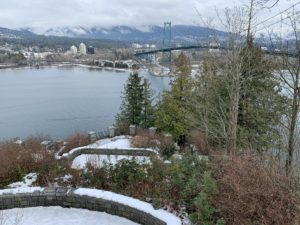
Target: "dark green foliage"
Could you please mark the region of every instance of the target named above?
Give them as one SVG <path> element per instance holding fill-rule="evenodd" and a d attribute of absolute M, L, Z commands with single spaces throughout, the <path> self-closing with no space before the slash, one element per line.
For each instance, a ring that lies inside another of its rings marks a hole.
<path fill-rule="evenodd" d="M 187 212 L 191 215 L 194 222 L 201 224 L 217 224 L 215 219 L 217 211 L 212 204 L 211 198 L 218 193 L 217 183 L 211 175 L 207 162 L 200 160 L 197 155 L 185 155 L 182 160 L 176 160 L 166 166 L 160 159 L 152 158 L 152 164 L 141 165 L 133 161 L 121 161 L 115 166 L 107 165 L 101 168 L 87 171 L 82 174 L 86 179 L 84 185 L 91 186 L 102 189 L 110 190 L 127 195 L 136 197 L 144 200 L 151 199 L 152 204 L 159 208 L 163 207 L 167 205 L 174 209 L 179 210 L 179 208 L 184 206 Z M 201 203 L 203 207 L 198 206 Z"/>
<path fill-rule="evenodd" d="M 123 100 L 121 108 L 121 112 L 118 116 L 117 120 L 117 124 L 124 123 L 135 125 L 139 125 L 141 121 L 143 106 L 142 108 L 143 98 L 143 89 L 142 78 L 137 74 L 139 73 L 132 73 L 129 77 L 125 86 L 125 90 L 123 98 Z"/>
<path fill-rule="evenodd" d="M 189 111 L 188 100 L 190 99 L 192 92 L 192 88 L 191 67 L 189 58 L 183 54 L 180 54 L 176 61 L 176 76 L 175 80 L 171 84 L 172 86 L 170 91 L 165 93 L 161 101 L 159 102 L 157 111 L 155 124 L 158 129 L 164 131 L 168 132 L 173 135 L 176 140 L 180 136 L 186 134 L 189 128 L 189 124 L 187 120 L 187 115 Z"/>
<path fill-rule="evenodd" d="M 149 81 L 146 79 L 144 79 L 143 88 L 143 99 L 142 106 L 143 106 L 141 123 L 142 127 L 147 128 L 154 126 L 155 116 L 155 109 L 153 106 L 153 100 L 154 92 L 151 90 Z"/>
<path fill-rule="evenodd" d="M 161 150 L 161 152 L 162 156 L 168 159 L 169 158 L 175 153 L 176 149 L 174 144 L 172 143 L 173 144 L 168 144 L 164 146 L 163 147 Z"/>
<path fill-rule="evenodd" d="M 115 68 L 117 68 L 128 69 L 128 65 L 122 62 L 116 62 L 115 64 Z"/>
<path fill-rule="evenodd" d="M 194 201 L 194 205 L 196 208 L 195 212 L 191 214 L 191 218 L 195 223 L 200 222 L 204 225 L 218 225 L 225 224 L 225 221 L 222 219 L 215 220 L 215 215 L 218 211 L 211 203 L 211 202 L 210 198 L 214 195 L 218 194 L 217 182 L 216 181 L 212 176 L 210 172 L 206 171 L 203 175 L 201 184 L 202 186 L 202 190 L 198 194 Z"/>
<path fill-rule="evenodd" d="M 8 53 L 6 54 L 0 54 L 0 63 L 15 63 L 19 65 L 26 65 L 26 59 L 23 55 L 23 54 L 20 53 L 16 54 Z"/>
<path fill-rule="evenodd" d="M 121 107 L 121 111 L 117 117 L 117 123 L 119 127 L 125 124 L 130 125 L 138 125 L 147 128 L 154 124 L 154 107 L 152 106 L 152 102 L 153 94 L 150 88 L 150 84 L 146 79 L 142 80 L 138 73 L 132 73 L 129 77 L 125 86 L 125 91 L 123 95 L 123 99 Z"/>
<path fill-rule="evenodd" d="M 282 96 L 279 81 L 279 79 L 274 75 L 273 70 L 269 62 L 264 59 L 264 54 L 261 49 L 250 46 L 242 50 L 242 80 L 240 94 L 240 99 L 238 119 L 238 144 L 243 147 L 250 147 L 259 151 L 269 150 L 280 138 L 280 134 L 276 127 L 280 124 L 281 119 L 285 112 L 286 104 L 286 98 Z"/>
<path fill-rule="evenodd" d="M 118 190 L 122 190 L 126 191 L 126 189 L 130 189 L 132 186 L 135 187 L 141 183 L 146 180 L 146 174 L 142 166 L 135 161 L 133 159 L 132 161 L 124 160 L 117 164 L 114 170 L 114 178 L 113 176 L 114 182 L 113 189 Z"/>
<path fill-rule="evenodd" d="M 276 148 L 280 139 L 280 134 L 277 129 L 285 112 L 286 105 L 286 98 L 282 95 L 278 78 L 274 74 L 269 62 L 265 58 L 264 54 L 260 49 L 253 47 L 246 47 L 240 52 L 241 64 L 241 68 L 238 85 L 237 89 L 239 94 L 238 107 L 237 134 L 237 145 L 239 149 L 254 149 L 260 152 Z M 231 82 L 229 71 L 224 68 L 228 63 L 224 60 L 220 60 L 212 63 L 213 58 L 204 62 L 201 74 L 197 76 L 193 93 L 190 103 L 191 107 L 190 122 L 191 126 L 200 130 L 206 134 L 210 145 L 226 148 L 228 141 L 228 130 L 231 121 L 229 117 L 230 105 L 230 96 L 234 89 Z"/>

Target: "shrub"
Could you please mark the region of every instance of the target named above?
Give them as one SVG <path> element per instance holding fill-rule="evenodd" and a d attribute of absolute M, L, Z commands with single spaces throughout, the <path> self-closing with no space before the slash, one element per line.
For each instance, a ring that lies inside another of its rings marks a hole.
<path fill-rule="evenodd" d="M 200 223 L 204 225 L 213 225 L 217 224 L 218 225 L 225 224 L 225 220 L 223 219 L 216 219 L 215 216 L 218 211 L 212 203 L 212 202 L 211 198 L 218 193 L 218 189 L 216 180 L 212 177 L 211 173 L 207 171 L 205 171 L 202 177 L 201 186 L 202 184 L 202 189 L 198 194 L 194 201 L 194 205 L 196 209 L 192 212 L 190 216 L 192 220 L 196 223 Z"/>
<path fill-rule="evenodd" d="M 0 187 L 4 187 L 9 184 L 13 182 L 21 180 L 23 176 L 27 173 L 32 166 L 33 162 L 32 157 L 32 151 L 27 150 L 11 141 L 12 142 L 5 142 L 0 144 Z"/>
<path fill-rule="evenodd" d="M 227 157 L 218 156 L 214 157 L 213 165 L 213 169 L 218 181 L 219 193 L 214 200 L 216 207 L 220 209 L 220 215 L 226 219 L 228 225 L 241 224 L 247 225 L 254 224 L 265 224 L 292 225 L 296 224 L 298 212 L 298 208 L 296 200 L 291 191 L 289 179 L 282 173 L 274 167 L 275 161 L 272 167 L 255 155 L 247 153 L 242 155 Z"/>
<path fill-rule="evenodd" d="M 114 170 L 113 178 L 112 178 L 114 183 L 113 185 L 113 189 L 118 190 L 123 190 L 125 193 L 130 194 L 133 196 L 137 196 L 139 195 L 139 191 L 138 191 L 143 185 L 143 183 L 146 179 L 146 174 L 144 170 L 142 165 L 138 164 L 136 161 L 132 160 L 131 161 L 127 160 L 121 160 L 116 166 Z"/>
<path fill-rule="evenodd" d="M 206 135 L 202 132 L 198 130 L 192 130 L 189 134 L 189 141 L 190 143 L 195 145 L 199 151 L 200 154 L 205 154 L 206 156 L 209 152 L 209 150 L 208 146 L 207 139 Z"/>
<path fill-rule="evenodd" d="M 45 140 L 44 137 L 38 136 L 36 137 L 31 137 L 25 140 L 22 146 L 18 145 L 11 141 L 7 142 L 0 143 L 0 187 L 2 188 L 13 182 L 20 181 L 27 174 L 31 172 L 35 172 L 39 174 L 38 176 L 37 183 L 39 185 L 44 186 L 55 182 L 55 178 L 61 175 L 65 175 L 65 171 L 70 167 L 65 163 L 59 162 L 55 160 L 53 153 L 44 150 L 40 144 L 41 140 Z"/>
<path fill-rule="evenodd" d="M 119 122 L 117 125 L 115 133 L 117 135 L 128 135 L 129 133 L 129 124 L 124 122 Z"/>
<path fill-rule="evenodd" d="M 163 146 L 161 150 L 161 155 L 166 158 L 168 159 L 169 158 L 176 152 L 176 148 L 174 144 L 170 144 Z"/>
<path fill-rule="evenodd" d="M 133 145 L 138 148 L 148 148 L 149 146 L 150 138 L 147 136 L 142 136 L 138 135 L 138 136 L 133 137 L 132 142 Z"/>
<path fill-rule="evenodd" d="M 85 146 L 89 144 L 89 139 L 87 134 L 80 133 L 78 132 L 79 133 L 74 133 L 74 134 L 66 138 L 66 139 L 67 145 L 66 143 L 65 149 L 59 154 L 63 154 L 66 153 L 75 148 Z"/>

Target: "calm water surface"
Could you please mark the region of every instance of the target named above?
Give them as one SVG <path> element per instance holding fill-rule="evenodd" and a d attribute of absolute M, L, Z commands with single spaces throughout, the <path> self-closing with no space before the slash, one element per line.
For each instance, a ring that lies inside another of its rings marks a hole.
<path fill-rule="evenodd" d="M 62 138 L 78 131 L 86 132 L 91 130 L 96 131 L 101 131 L 106 129 L 114 123 L 115 115 L 118 113 L 121 102 L 120 96 L 130 72 L 120 72 L 101 70 L 95 70 L 77 67 L 65 67 L 61 68 L 53 67 L 40 69 L 10 69 L 0 70 L 0 140 L 8 139 L 18 137 L 24 138 L 31 135 L 40 134 L 49 135 L 54 138 Z M 154 77 L 144 72 L 143 76 L 147 77 L 150 81 L 153 89 L 158 93 L 169 88 L 169 78 Z"/>

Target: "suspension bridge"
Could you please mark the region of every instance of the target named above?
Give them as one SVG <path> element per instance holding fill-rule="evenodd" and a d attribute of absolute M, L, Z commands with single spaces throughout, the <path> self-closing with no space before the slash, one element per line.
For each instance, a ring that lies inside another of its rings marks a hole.
<path fill-rule="evenodd" d="M 223 50 L 228 51 L 232 50 L 226 46 L 222 46 L 218 43 L 202 44 L 196 45 L 172 46 L 172 39 L 171 22 L 165 22 L 164 24 L 163 43 L 161 48 L 153 49 L 147 49 L 136 51 L 134 55 L 136 60 L 137 61 L 147 67 L 152 72 L 155 67 L 162 70 L 161 75 L 163 75 L 163 68 L 167 68 L 159 64 L 157 58 L 157 54 L 161 53 L 164 54 L 165 58 L 168 61 L 164 63 L 168 65 L 168 73 L 171 73 L 173 64 L 172 61 L 172 52 L 175 51 L 198 50 L 212 50 L 221 51 Z M 262 48 L 265 54 L 272 55 L 285 55 L 293 57 L 298 57 L 298 53 L 291 51 L 282 51 L 275 49 L 270 50 L 266 48 Z"/>

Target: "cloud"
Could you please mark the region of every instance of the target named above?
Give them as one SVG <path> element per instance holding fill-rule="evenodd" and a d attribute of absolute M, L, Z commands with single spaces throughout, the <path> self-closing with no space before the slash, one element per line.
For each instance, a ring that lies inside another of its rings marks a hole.
<path fill-rule="evenodd" d="M 119 25 L 125 25 L 138 27 L 142 28 L 148 25 L 162 25 L 164 21 L 172 21 L 173 24 L 180 24 L 201 25 L 201 21 L 195 9 L 196 7 L 203 18 L 212 17 L 216 17 L 215 6 L 221 10 L 226 7 L 231 7 L 235 5 L 242 5 L 249 1 L 243 0 L 228 1 L 224 0 L 21 0 L 1 0 L 0 17 L 0 27 L 16 28 L 29 27 L 42 32 L 50 28 L 70 26 L 74 26 L 91 27 L 95 26 L 102 27 L 109 27 Z M 270 13 L 266 13 L 261 17 L 270 15 Z M 283 7 L 288 4 L 282 4 L 279 9 Z M 293 1 L 285 0 L 292 4 Z"/>
<path fill-rule="evenodd" d="M 108 27 L 118 25 L 144 26 L 147 25 L 162 25 L 164 21 L 171 21 L 175 24 L 195 24 L 199 18 L 194 8 L 199 6 L 199 1 L 207 8 L 207 2 L 211 2 L 210 6 L 216 5 L 221 0 L 214 0 L 210 1 L 204 0 L 118 0 L 31 0 L 11 0 L 7 1 L 2 0 L 0 11 L 0 26 L 5 27 L 30 27 L 46 29 L 46 28 L 64 26 L 81 26 L 85 27 L 98 26 Z M 201 12 L 204 8 L 200 6 Z"/>

